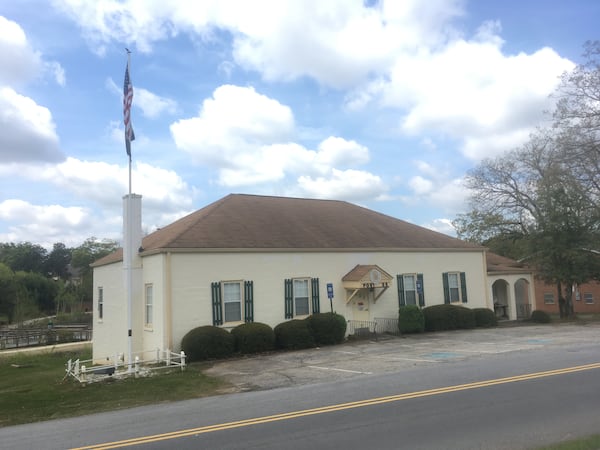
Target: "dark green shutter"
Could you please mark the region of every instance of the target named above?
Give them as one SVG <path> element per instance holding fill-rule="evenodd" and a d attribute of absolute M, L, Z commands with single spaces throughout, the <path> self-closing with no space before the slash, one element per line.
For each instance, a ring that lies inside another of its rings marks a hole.
<path fill-rule="evenodd" d="M 284 288 L 285 310 L 285 319 L 289 319 L 293 318 L 293 285 L 291 279 L 285 279 L 284 284 Z"/>
<path fill-rule="evenodd" d="M 312 303 L 312 313 L 315 314 L 320 313 L 320 309 L 319 286 L 319 279 L 317 278 L 312 278 L 311 281 Z"/>
<path fill-rule="evenodd" d="M 244 318 L 245 322 L 253 322 L 253 281 L 244 281 Z"/>
<path fill-rule="evenodd" d="M 462 301 L 463 303 L 467 303 L 467 293 L 466 276 L 465 272 L 460 272 L 461 293 Z"/>
<path fill-rule="evenodd" d="M 213 323 L 214 326 L 223 325 L 222 312 L 221 282 L 211 282 L 212 301 Z"/>
<path fill-rule="evenodd" d="M 448 277 L 448 273 L 444 273 L 442 274 L 443 280 L 443 285 L 444 299 L 444 303 L 449 304 L 450 302 L 450 295 Z"/>
<path fill-rule="evenodd" d="M 399 306 L 405 306 L 405 295 L 404 290 L 403 275 L 397 275 L 397 284 L 398 296 Z"/>
<path fill-rule="evenodd" d="M 417 285 L 421 287 L 420 292 L 418 292 L 418 296 L 419 306 L 424 307 L 425 305 L 424 290 L 423 275 L 424 274 L 421 273 L 417 274 Z"/>

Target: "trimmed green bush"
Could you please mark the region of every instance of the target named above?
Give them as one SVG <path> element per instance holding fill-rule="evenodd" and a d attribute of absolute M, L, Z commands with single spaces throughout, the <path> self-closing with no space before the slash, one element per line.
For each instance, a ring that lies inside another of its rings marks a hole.
<path fill-rule="evenodd" d="M 276 348 L 288 350 L 302 349 L 315 347 L 315 342 L 308 322 L 304 320 L 295 319 L 278 324 L 274 329 Z"/>
<path fill-rule="evenodd" d="M 234 342 L 234 336 L 225 329 L 213 326 L 203 326 L 190 330 L 183 338 L 181 344 L 181 349 L 185 352 L 187 361 L 191 362 L 204 360 L 225 358 L 231 356 L 234 352 L 235 343 Z"/>
<path fill-rule="evenodd" d="M 549 323 L 551 322 L 551 318 L 549 314 L 544 311 L 538 310 L 536 310 L 531 313 L 530 321 L 537 323 L 543 323 L 541 324 Z"/>
<path fill-rule="evenodd" d="M 234 336 L 235 344 L 235 350 L 243 354 L 248 354 L 264 352 L 273 350 L 275 345 L 275 335 L 273 329 L 267 324 L 257 322 L 255 323 L 244 323 L 232 329 L 230 333 Z"/>
<path fill-rule="evenodd" d="M 460 329 L 468 329 L 475 328 L 475 315 L 473 310 L 462 306 L 446 304 L 441 305 L 436 305 L 424 308 L 423 312 L 425 319 L 425 330 L 430 331 L 438 331 Z"/>
<path fill-rule="evenodd" d="M 400 334 L 409 333 L 419 333 L 424 331 L 425 327 L 425 318 L 421 309 L 415 305 L 406 305 L 399 308 L 399 319 L 398 323 Z"/>
<path fill-rule="evenodd" d="M 491 309 L 485 308 L 475 308 L 471 311 L 473 311 L 475 315 L 475 325 L 478 327 L 492 327 L 497 326 L 497 321 L 495 313 Z"/>
<path fill-rule="evenodd" d="M 330 345 L 339 344 L 344 341 L 347 325 L 345 318 L 341 315 L 328 312 L 330 313 L 319 313 L 309 316 L 306 320 L 308 323 L 316 345 Z"/>

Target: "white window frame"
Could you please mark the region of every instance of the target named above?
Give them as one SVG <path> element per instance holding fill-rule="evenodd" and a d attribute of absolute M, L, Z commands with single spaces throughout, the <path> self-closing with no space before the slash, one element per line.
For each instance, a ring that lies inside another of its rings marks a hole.
<path fill-rule="evenodd" d="M 153 286 L 152 282 L 145 285 L 145 308 L 144 312 L 145 322 L 145 328 L 153 328 Z"/>
<path fill-rule="evenodd" d="M 554 297 L 554 293 L 552 292 L 544 292 L 543 296 L 544 302 L 544 304 L 554 304 L 555 302 Z"/>
<path fill-rule="evenodd" d="M 244 293 L 243 286 L 243 281 L 236 280 L 234 281 L 222 281 L 222 297 L 223 319 L 223 323 L 240 323 L 243 319 L 243 297 Z M 239 306 L 239 317 L 231 317 L 231 311 L 228 311 L 227 304 L 232 304 L 236 302 Z M 225 286 L 233 286 L 237 284 L 239 294 L 237 298 L 233 297 L 230 297 L 231 293 Z"/>
<path fill-rule="evenodd" d="M 583 296 L 585 304 L 594 304 L 594 300 L 593 293 L 591 292 L 584 292 Z"/>
<path fill-rule="evenodd" d="M 449 299 L 450 303 L 458 303 L 462 302 L 462 292 L 461 285 L 460 272 L 447 272 L 448 286 L 448 291 Z M 455 278 L 456 282 L 456 286 L 453 286 L 454 283 L 451 281 Z M 453 299 L 453 292 L 456 294 Z"/>
<path fill-rule="evenodd" d="M 98 300 L 97 307 L 98 317 L 98 321 L 102 321 L 103 320 L 104 310 L 103 287 L 99 286 L 98 289 Z"/>
<path fill-rule="evenodd" d="M 293 294 L 293 307 L 294 317 L 310 316 L 311 312 L 311 282 L 310 278 L 294 278 L 292 280 L 293 286 L 292 290 Z M 300 301 L 306 302 L 306 313 L 298 308 Z M 305 293 L 300 291 L 299 293 L 301 284 L 306 286 L 306 295 L 300 295 Z"/>
<path fill-rule="evenodd" d="M 405 305 L 419 305 L 419 298 L 417 290 L 417 274 L 412 274 L 402 274 L 403 280 L 404 299 Z M 412 284 L 412 289 L 408 289 L 407 286 L 410 288 L 410 284 Z M 413 302 L 409 301 L 409 299 L 414 300 Z M 408 284 L 407 280 L 410 280 Z"/>

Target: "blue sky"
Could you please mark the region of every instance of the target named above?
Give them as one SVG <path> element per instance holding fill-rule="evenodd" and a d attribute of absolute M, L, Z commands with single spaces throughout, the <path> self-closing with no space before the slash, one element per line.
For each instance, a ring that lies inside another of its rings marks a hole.
<path fill-rule="evenodd" d="M 597 39 L 600 3 L 593 0 L 556 1 L 416 0 L 382 2 L 357 0 L 155 1 L 0 0 L 0 242 L 32 242 L 48 247 L 57 242 L 76 247 L 89 237 L 121 239 L 122 196 L 128 191 L 128 161 L 123 140 L 122 89 L 127 47 L 131 50 L 131 74 L 134 90 L 132 121 L 137 139 L 132 144 L 133 191 L 143 196 L 143 228 L 148 233 L 231 193 L 243 193 L 345 200 L 452 235 L 450 221 L 465 210 L 468 194 L 462 183 L 465 173 L 485 157 L 494 157 L 523 144 L 536 126 L 548 125 L 553 93 L 561 74 L 581 62 L 584 41 Z"/>

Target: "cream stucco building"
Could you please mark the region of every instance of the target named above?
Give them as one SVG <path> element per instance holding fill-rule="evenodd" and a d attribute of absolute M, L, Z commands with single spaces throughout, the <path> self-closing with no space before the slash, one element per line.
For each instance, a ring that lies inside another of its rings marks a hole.
<path fill-rule="evenodd" d="M 232 194 L 141 239 L 141 246 L 133 258 L 131 321 L 133 353 L 163 349 L 179 350 L 182 337 L 190 330 L 201 325 L 214 325 L 229 328 L 251 321 L 266 323 L 273 327 L 284 321 L 332 309 L 350 321 L 373 322 L 378 319 L 397 318 L 399 304 L 414 304 L 425 306 L 446 303 L 494 309 L 494 296 L 502 279 L 505 305 L 499 310 L 511 318 L 517 318 L 517 303 L 533 298 L 531 274 L 524 270 L 489 271 L 487 249 L 342 201 L 317 200 Z M 128 339 L 127 294 L 124 281 L 123 251 L 118 251 L 94 263 L 94 359 L 99 360 L 127 351 Z M 527 295 L 512 295 L 511 286 L 520 281 L 525 282 Z"/>

